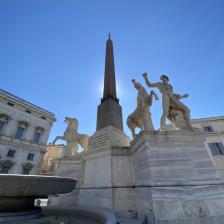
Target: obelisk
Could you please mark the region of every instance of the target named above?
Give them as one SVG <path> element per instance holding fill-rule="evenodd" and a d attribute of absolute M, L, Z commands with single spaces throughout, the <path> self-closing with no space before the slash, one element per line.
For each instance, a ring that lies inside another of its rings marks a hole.
<path fill-rule="evenodd" d="M 117 97 L 116 86 L 115 68 L 114 64 L 113 43 L 111 39 L 109 33 L 109 37 L 106 43 L 106 49 L 105 64 L 104 81 L 104 85 L 103 98 L 101 99 L 101 103 L 98 107 L 97 116 L 97 125 L 96 130 L 98 130 L 104 128 L 108 126 L 112 126 L 121 130 L 123 130 L 122 113 L 122 109 L 120 105 L 119 106 L 119 101 Z"/>

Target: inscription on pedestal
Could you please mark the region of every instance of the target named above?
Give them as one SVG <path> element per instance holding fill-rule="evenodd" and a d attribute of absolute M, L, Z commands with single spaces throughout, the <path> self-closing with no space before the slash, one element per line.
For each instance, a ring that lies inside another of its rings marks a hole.
<path fill-rule="evenodd" d="M 92 136 L 89 140 L 89 150 L 94 149 L 104 148 L 108 146 L 109 137 L 107 133 L 103 133 L 95 136 Z"/>

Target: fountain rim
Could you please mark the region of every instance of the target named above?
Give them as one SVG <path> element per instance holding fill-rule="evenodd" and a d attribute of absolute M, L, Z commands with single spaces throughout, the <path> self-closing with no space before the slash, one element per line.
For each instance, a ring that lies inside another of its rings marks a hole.
<path fill-rule="evenodd" d="M 6 177 L 8 176 L 18 178 L 24 177 L 22 178 L 26 179 L 30 179 L 32 178 L 30 177 L 40 179 L 40 178 L 47 179 L 45 178 L 53 179 L 57 179 L 72 180 L 78 180 L 75 178 L 65 177 L 57 176 L 41 175 L 32 175 L 16 174 L 0 174 L 0 177 Z"/>
<path fill-rule="evenodd" d="M 40 197 L 44 197 L 49 195 L 53 195 L 69 193 L 70 192 L 74 189 L 77 182 L 77 178 L 61 177 L 55 176 L 33 175 L 10 174 L 0 174 L 0 198 L 6 198 L 15 197 L 19 198 L 32 197 L 36 198 Z"/>

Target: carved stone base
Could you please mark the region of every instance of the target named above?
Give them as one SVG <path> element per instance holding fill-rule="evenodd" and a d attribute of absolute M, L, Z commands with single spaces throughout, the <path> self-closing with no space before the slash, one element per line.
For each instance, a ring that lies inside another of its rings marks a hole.
<path fill-rule="evenodd" d="M 82 156 L 77 154 L 77 156 L 76 158 L 72 157 L 66 158 L 66 157 L 62 159 L 58 160 L 58 165 L 57 163 L 58 168 L 56 171 L 56 175 L 59 176 L 65 177 L 76 178 L 78 181 L 76 186 L 78 187 L 82 182 L 83 168 L 84 165 L 82 160 Z M 74 189 L 71 193 L 62 195 L 58 195 L 57 197 L 49 197 L 48 204 L 51 205 L 72 205 L 76 204 L 78 191 L 77 189 Z"/>
<path fill-rule="evenodd" d="M 221 180 L 220 175 L 213 164 L 204 143 L 206 135 L 204 132 L 180 131 L 144 132 L 139 134 L 131 143 L 130 148 L 128 145 L 128 138 L 118 129 L 111 127 L 97 131 L 90 139 L 89 149 L 82 157 L 82 161 L 61 161 L 61 170 L 59 175 L 77 177 L 76 171 L 79 170 L 78 184 L 76 189 L 66 198 L 60 201 L 59 204 L 76 205 L 85 205 L 111 209 L 120 217 L 139 217 L 142 221 L 147 219 L 148 223 L 153 224 L 196 224 L 200 223 L 213 224 L 223 224 L 224 212 L 224 184 Z"/>
<path fill-rule="evenodd" d="M 142 133 L 131 143 L 131 147 L 133 158 L 134 178 L 135 182 L 136 206 L 138 215 L 142 220 L 147 217 L 148 223 L 153 224 L 192 224 L 205 223 L 222 224 L 224 215 L 224 183 L 221 181 L 219 173 L 214 166 L 207 150 L 204 145 L 206 134 L 201 132 L 179 131 L 168 131 L 166 132 L 148 132 Z"/>
<path fill-rule="evenodd" d="M 74 159 L 74 157 L 65 157 L 65 158 L 58 160 L 58 167 L 56 171 L 56 175 L 59 176 L 67 177 L 76 178 L 80 181 L 78 178 L 79 178 L 82 161 L 78 159 Z"/>
<path fill-rule="evenodd" d="M 97 131 L 94 135 L 90 137 L 88 152 L 82 157 L 85 162 L 85 167 L 83 175 L 83 182 L 80 187 L 77 204 L 84 206 L 89 206 L 105 208 L 113 210 L 117 215 L 122 216 L 130 217 L 136 216 L 135 208 L 132 191 L 128 186 L 132 185 L 131 160 L 130 156 L 129 139 L 122 131 L 116 128 L 110 126 Z"/>

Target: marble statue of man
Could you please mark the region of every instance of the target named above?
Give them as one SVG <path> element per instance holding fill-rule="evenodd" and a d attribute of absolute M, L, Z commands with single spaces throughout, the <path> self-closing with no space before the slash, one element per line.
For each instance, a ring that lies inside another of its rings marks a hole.
<path fill-rule="evenodd" d="M 153 123 L 152 122 L 151 115 L 149 111 L 149 107 L 152 105 L 153 97 L 153 95 L 157 101 L 158 99 L 158 98 L 156 94 L 152 91 L 150 92 L 150 96 L 147 92 L 143 86 L 138 82 L 133 79 L 132 81 L 134 86 L 137 90 L 138 91 L 137 100 L 137 106 L 133 113 L 130 114 L 127 119 L 127 124 L 130 129 L 132 133 L 133 139 L 135 136 L 135 128 L 137 127 L 141 129 L 143 131 L 154 131 Z"/>
<path fill-rule="evenodd" d="M 160 124 L 160 129 L 162 130 L 166 130 L 167 128 L 166 123 L 166 119 L 169 114 L 169 112 L 171 104 L 172 104 L 172 107 L 177 110 L 182 112 L 184 121 L 186 122 L 187 128 L 188 130 L 192 130 L 191 124 L 190 121 L 190 111 L 188 107 L 182 103 L 174 96 L 173 91 L 173 87 L 169 84 L 169 80 L 168 76 L 164 75 L 163 74 L 160 78 L 161 82 L 151 83 L 148 78 L 147 73 L 144 73 L 143 76 L 148 87 L 157 87 L 161 93 L 162 95 L 162 103 L 163 113 L 161 117 Z M 186 94 L 181 97 L 183 98 L 189 95 Z"/>
<path fill-rule="evenodd" d="M 183 113 L 179 110 L 176 109 L 175 105 L 171 102 L 169 110 L 169 113 L 167 117 L 171 122 L 171 126 L 173 129 L 177 129 L 184 130 L 188 129 L 187 122 L 186 124 L 185 120 L 183 116 Z M 174 98 L 176 98 L 177 102 L 178 100 L 180 104 L 182 104 L 181 99 L 189 97 L 188 96 L 188 94 L 182 95 L 177 94 L 173 94 Z"/>

